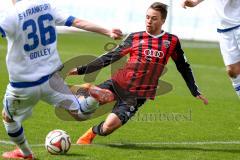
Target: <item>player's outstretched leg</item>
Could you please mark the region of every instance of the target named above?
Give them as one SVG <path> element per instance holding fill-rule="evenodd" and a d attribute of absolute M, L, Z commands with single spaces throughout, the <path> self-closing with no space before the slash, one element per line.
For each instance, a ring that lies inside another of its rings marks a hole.
<path fill-rule="evenodd" d="M 114 107 L 112 111 L 112 113 L 110 113 L 106 119 L 106 120 L 95 126 L 91 128 L 84 134 L 78 139 L 77 144 L 91 144 L 94 139 L 97 136 L 95 135 L 106 136 L 112 133 L 130 120 L 132 116 L 134 116 L 140 106 L 141 106 L 145 103 L 146 99 L 138 99 L 130 97 L 129 98 L 129 99 L 124 100 L 126 101 L 118 100 Z"/>
<path fill-rule="evenodd" d="M 77 140 L 77 144 L 91 144 L 94 139 L 97 136 L 95 135 L 106 136 L 110 134 L 123 125 L 121 121 L 116 114 L 112 113 L 110 113 L 105 121 L 101 122 L 100 124 L 95 126 L 91 128 L 86 132 Z"/>
<path fill-rule="evenodd" d="M 34 157 L 26 139 L 24 135 L 24 132 L 20 122 L 16 122 L 14 121 L 9 118 L 8 117 L 5 113 L 3 110 L 2 114 L 3 118 L 3 122 L 8 135 L 9 135 L 10 140 L 16 144 L 18 148 L 12 151 L 3 153 L 2 157 L 6 159 L 34 159 Z"/>
<path fill-rule="evenodd" d="M 69 86 L 70 89 L 72 93 L 78 97 L 78 101 L 80 105 L 80 109 L 77 113 L 73 112 L 71 112 L 75 118 L 76 119 L 82 121 L 89 119 L 91 116 L 99 106 L 113 101 L 115 100 L 115 96 L 111 91 L 107 89 L 103 89 L 88 83 L 81 85 L 77 85 Z"/>
<path fill-rule="evenodd" d="M 79 85 L 75 85 L 69 86 L 70 89 L 73 94 L 79 96 L 85 96 L 86 98 L 87 94 L 89 97 L 89 95 L 94 98 L 101 104 L 103 104 L 111 102 L 115 100 L 115 95 L 111 91 L 107 89 L 103 89 L 94 85 L 93 85 L 89 83 L 84 83 L 86 84 Z"/>
<path fill-rule="evenodd" d="M 109 90 L 107 89 L 103 89 L 96 86 L 91 86 L 89 89 L 89 94 L 93 97 L 98 100 L 100 104 L 104 104 L 114 101 L 115 97 L 113 93 Z"/>
<path fill-rule="evenodd" d="M 93 140 L 96 136 L 96 135 L 93 131 L 93 127 L 92 127 L 86 131 L 77 141 L 77 144 L 91 144 Z"/>

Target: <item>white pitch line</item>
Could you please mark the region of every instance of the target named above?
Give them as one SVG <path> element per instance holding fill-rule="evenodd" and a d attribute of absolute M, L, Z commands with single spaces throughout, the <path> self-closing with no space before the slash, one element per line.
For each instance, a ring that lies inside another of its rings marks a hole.
<path fill-rule="evenodd" d="M 224 71 L 225 72 L 226 71 L 225 67 L 209 66 L 211 65 L 208 66 L 208 65 L 195 64 L 190 65 L 196 68 L 205 69 L 207 69 L 216 71 L 220 71 L 220 72 Z"/>
<path fill-rule="evenodd" d="M 0 140 L 0 144 L 10 145 L 14 145 L 14 143 L 9 141 Z"/>
<path fill-rule="evenodd" d="M 240 141 L 198 141 L 194 142 L 144 142 L 128 143 L 117 143 L 101 144 L 92 144 L 90 145 L 97 146 L 114 145 L 118 146 L 131 145 L 215 145 L 213 144 L 222 145 L 232 145 L 234 144 L 239 145 L 240 143 Z M 0 140 L 0 144 L 7 145 L 15 145 L 12 142 L 8 141 Z M 31 147 L 42 147 L 45 145 L 43 144 L 32 144 Z M 77 144 L 72 144 L 73 146 L 77 146 Z"/>

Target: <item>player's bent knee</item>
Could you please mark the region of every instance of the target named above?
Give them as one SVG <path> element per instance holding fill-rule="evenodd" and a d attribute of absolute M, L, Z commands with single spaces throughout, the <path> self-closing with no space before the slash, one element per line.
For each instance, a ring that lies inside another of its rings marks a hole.
<path fill-rule="evenodd" d="M 240 74 L 240 73 L 239 73 L 235 70 L 231 68 L 227 68 L 227 72 L 229 77 L 232 78 L 236 78 L 238 74 L 239 75 Z"/>
<path fill-rule="evenodd" d="M 234 78 L 236 78 L 240 73 L 240 64 L 236 64 L 232 65 L 227 66 L 227 68 L 226 69 L 229 76 L 229 77 Z"/>
<path fill-rule="evenodd" d="M 234 74 L 233 74 L 232 70 L 228 69 L 227 68 L 227 73 L 230 78 L 234 78 Z"/>

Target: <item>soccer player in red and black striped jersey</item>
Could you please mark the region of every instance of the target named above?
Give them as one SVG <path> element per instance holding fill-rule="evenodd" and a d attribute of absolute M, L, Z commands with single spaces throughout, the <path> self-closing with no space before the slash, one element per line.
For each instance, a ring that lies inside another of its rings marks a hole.
<path fill-rule="evenodd" d="M 181 47 L 180 42 L 177 36 L 168 33 L 162 30 L 162 25 L 164 24 L 167 14 L 167 6 L 159 2 L 155 2 L 148 8 L 146 16 L 146 31 L 138 32 L 130 34 L 119 46 L 112 51 L 103 55 L 86 65 L 73 69 L 70 73 L 70 75 L 79 74 L 85 74 L 93 72 L 102 68 L 118 60 L 129 53 L 130 57 L 125 65 L 110 77 L 112 78 L 97 86 L 103 89 L 107 89 L 113 92 L 117 101 L 112 111 L 104 122 L 91 128 L 81 137 L 79 139 L 77 143 L 82 144 L 89 144 L 96 135 L 106 136 L 127 122 L 136 112 L 141 105 L 148 99 L 154 99 L 156 95 L 156 91 L 158 86 L 158 82 L 163 70 L 169 59 L 171 57 L 175 63 L 178 70 L 184 79 L 192 95 L 197 98 L 202 100 L 206 105 L 208 101 L 199 91 L 194 79 L 190 66 L 184 57 L 184 53 Z M 160 83 L 159 87 L 161 87 Z"/>

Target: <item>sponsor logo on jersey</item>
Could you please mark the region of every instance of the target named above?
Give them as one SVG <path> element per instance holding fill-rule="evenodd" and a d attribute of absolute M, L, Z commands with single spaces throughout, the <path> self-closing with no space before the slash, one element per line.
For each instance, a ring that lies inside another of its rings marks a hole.
<path fill-rule="evenodd" d="M 165 48 L 169 48 L 170 47 L 170 43 L 172 43 L 168 40 L 163 40 L 163 46 L 164 44 Z"/>
<path fill-rule="evenodd" d="M 147 50 L 144 50 L 144 55 L 148 57 L 150 57 L 154 58 L 152 57 L 156 58 L 160 58 L 160 59 L 164 57 L 164 55 L 165 55 L 163 51 L 153 50 L 149 49 L 145 49 Z"/>

